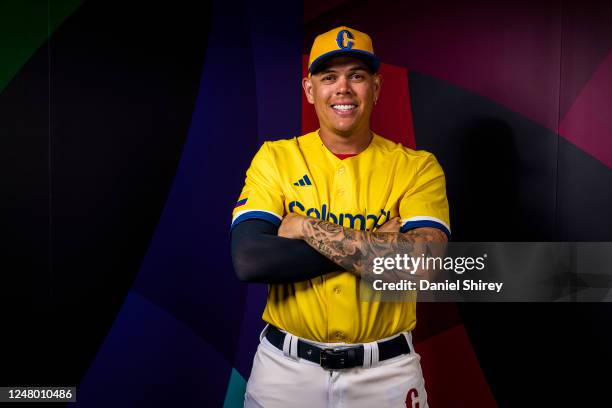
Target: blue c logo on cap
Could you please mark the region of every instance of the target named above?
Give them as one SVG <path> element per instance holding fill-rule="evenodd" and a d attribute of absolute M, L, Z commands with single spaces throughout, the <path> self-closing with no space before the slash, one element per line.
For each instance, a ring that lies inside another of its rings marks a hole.
<path fill-rule="evenodd" d="M 336 42 L 339 48 L 344 49 L 351 49 L 353 45 L 354 41 L 353 40 L 354 38 L 351 32 L 347 30 L 341 30 L 340 32 L 339 30 L 336 40 Z M 346 41 L 346 46 L 345 44 Z"/>

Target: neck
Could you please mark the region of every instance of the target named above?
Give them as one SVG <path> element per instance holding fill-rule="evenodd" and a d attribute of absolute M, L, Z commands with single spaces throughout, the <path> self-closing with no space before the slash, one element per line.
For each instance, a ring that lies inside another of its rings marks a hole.
<path fill-rule="evenodd" d="M 349 135 L 337 134 L 327 129 L 321 128 L 319 131 L 319 135 L 323 143 L 331 152 L 339 154 L 358 154 L 367 148 L 373 136 L 373 134 L 369 128 L 365 129 L 365 131 L 355 132 Z"/>

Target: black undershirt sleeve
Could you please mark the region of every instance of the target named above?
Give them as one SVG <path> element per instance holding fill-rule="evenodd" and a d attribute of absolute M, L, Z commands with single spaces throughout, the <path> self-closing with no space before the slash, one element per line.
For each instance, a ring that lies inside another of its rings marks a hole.
<path fill-rule="evenodd" d="M 278 283 L 290 283 L 308 280 L 330 272 L 340 271 L 344 269 L 319 253 L 302 240 L 284 238 L 277 236 L 278 228 L 271 223 L 258 219 L 251 219 L 242 222 L 235 226 L 231 233 L 231 252 L 234 269 L 238 278 L 244 282 L 273 284 Z"/>

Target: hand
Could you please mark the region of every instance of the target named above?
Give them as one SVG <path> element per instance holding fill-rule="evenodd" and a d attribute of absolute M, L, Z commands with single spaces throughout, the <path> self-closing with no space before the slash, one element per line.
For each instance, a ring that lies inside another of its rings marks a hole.
<path fill-rule="evenodd" d="M 378 232 L 391 232 L 400 233 L 401 221 L 399 217 L 394 217 L 386 222 L 380 227 L 375 231 Z"/>
<path fill-rule="evenodd" d="M 298 215 L 293 213 L 289 213 L 284 217 L 278 230 L 278 236 L 287 238 L 296 239 L 302 239 L 303 223 L 306 218 L 305 216 Z"/>

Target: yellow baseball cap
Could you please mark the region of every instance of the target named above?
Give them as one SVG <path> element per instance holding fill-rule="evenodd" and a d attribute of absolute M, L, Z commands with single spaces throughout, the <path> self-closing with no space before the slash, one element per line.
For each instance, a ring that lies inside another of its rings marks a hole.
<path fill-rule="evenodd" d="M 380 63 L 374 52 L 371 38 L 367 34 L 345 26 L 340 26 L 317 36 L 313 43 L 310 54 L 308 68 L 310 74 L 314 74 L 331 58 L 341 55 L 349 55 L 354 56 L 363 60 L 372 68 L 373 72 L 377 72 Z"/>

